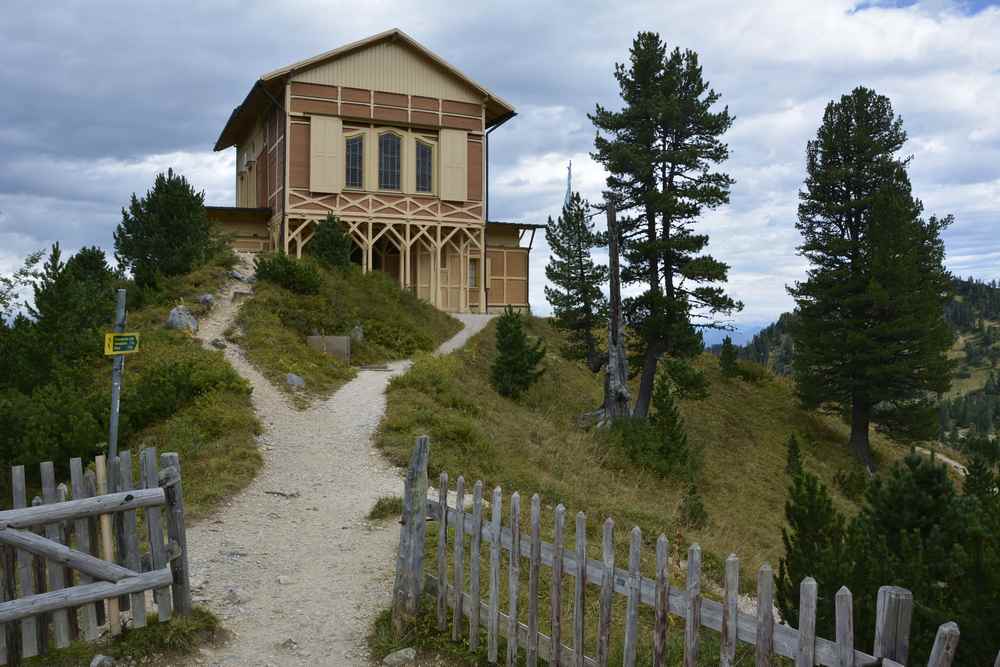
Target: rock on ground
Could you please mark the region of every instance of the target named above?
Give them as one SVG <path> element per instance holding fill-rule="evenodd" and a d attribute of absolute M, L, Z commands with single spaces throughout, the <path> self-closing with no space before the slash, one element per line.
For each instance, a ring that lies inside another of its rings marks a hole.
<path fill-rule="evenodd" d="M 198 321 L 186 306 L 181 305 L 173 308 L 169 313 L 166 325 L 167 329 L 185 330 L 193 334 L 198 331 Z"/>
<path fill-rule="evenodd" d="M 382 664 L 385 667 L 399 667 L 414 664 L 416 657 L 416 652 L 414 648 L 404 648 L 388 655 L 383 659 Z"/>

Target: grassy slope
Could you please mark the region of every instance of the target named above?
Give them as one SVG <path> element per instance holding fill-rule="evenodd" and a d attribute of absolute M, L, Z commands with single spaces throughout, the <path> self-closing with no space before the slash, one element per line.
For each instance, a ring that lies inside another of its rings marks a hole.
<path fill-rule="evenodd" d="M 251 360 L 278 386 L 286 388 L 285 377 L 290 371 L 305 378 L 308 396 L 327 395 L 353 377 L 356 372 L 342 362 L 312 349 L 305 342 L 306 336 L 318 333 L 329 335 L 347 335 L 359 322 L 364 330 L 365 341 L 352 343 L 352 365 L 373 364 L 407 357 L 420 350 L 431 350 L 462 328 L 455 319 L 402 290 L 387 276 L 379 272 L 363 274 L 356 270 L 332 271 L 321 269 L 323 284 L 319 295 L 298 295 L 273 284 L 258 282 L 254 295 L 241 309 L 238 321 L 241 330 L 234 333 Z"/>
<path fill-rule="evenodd" d="M 415 436 L 425 432 L 432 437 L 431 473 L 463 474 L 467 480 L 483 479 L 488 488 L 500 484 L 507 492 L 540 493 L 548 506 L 562 502 L 570 512 L 587 511 L 590 531 L 595 537 L 599 521 L 610 515 L 620 527 L 640 526 L 651 543 L 657 533 L 665 532 L 675 543 L 697 541 L 720 561 L 730 552 L 739 553 L 747 573 L 766 560 L 775 563 L 781 552 L 780 532 L 788 481 L 785 472 L 785 442 L 790 432 L 805 434 L 812 444 L 803 445 L 804 464 L 831 487 L 835 471 L 856 466 L 846 447 L 846 431 L 842 425 L 798 408 L 789 384 L 777 379 L 758 386 L 721 378 L 715 359 L 706 355 L 696 362 L 711 381 L 711 397 L 702 401 L 686 401 L 681 405 L 691 443 L 705 449 L 701 487 L 710 522 L 704 530 L 685 530 L 677 520 L 677 509 L 685 487 L 680 479 L 664 479 L 631 465 L 617 449 L 609 449 L 602 434 L 578 428 L 576 417 L 600 404 L 601 380 L 576 363 L 565 361 L 555 353 L 562 339 L 544 320 L 531 320 L 529 330 L 547 341 L 546 375 L 518 402 L 499 397 L 487 383 L 495 342 L 492 325 L 458 353 L 445 358 L 421 357 L 407 374 L 393 381 L 388 392 L 388 409 L 378 442 L 394 462 L 405 466 Z M 895 451 L 876 438 L 876 449 L 884 456 L 895 458 Z M 833 490 L 839 504 L 848 510 L 852 504 Z"/>
<path fill-rule="evenodd" d="M 225 361 L 221 352 L 207 350 L 191 337 L 179 332 L 165 329 L 163 325 L 171 308 L 182 301 L 198 317 L 207 311 L 198 302 L 199 295 L 217 290 L 227 279 L 229 261 L 220 261 L 186 275 L 166 280 L 163 293 L 153 302 L 129 313 L 128 330 L 140 332 L 140 352 L 128 357 L 125 368 L 122 408 L 123 419 L 128 419 L 131 402 L 151 398 L 156 377 L 163 369 L 185 364 L 218 378 L 213 387 L 191 400 L 183 402 L 168 414 L 124 438 L 120 446 L 136 452 L 143 447 L 156 446 L 160 452 L 174 451 L 179 453 L 184 475 L 186 509 L 189 518 L 196 519 L 206 515 L 222 500 L 234 494 L 250 482 L 262 464 L 255 440 L 260 428 L 249 399 L 250 388 Z M 95 371 L 95 381 L 102 385 L 110 385 L 109 361 Z"/>

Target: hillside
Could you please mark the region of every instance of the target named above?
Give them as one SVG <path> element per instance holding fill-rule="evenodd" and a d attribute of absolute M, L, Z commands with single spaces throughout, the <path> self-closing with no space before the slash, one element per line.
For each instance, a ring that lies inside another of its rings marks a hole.
<path fill-rule="evenodd" d="M 619 526 L 639 525 L 649 537 L 664 531 L 675 543 L 699 541 L 717 573 L 726 554 L 738 552 L 747 573 L 767 559 L 775 565 L 781 552 L 780 531 L 787 484 L 785 443 L 792 432 L 802 438 L 805 466 L 830 486 L 839 505 L 850 510 L 853 505 L 834 485 L 834 474 L 859 470 L 847 448 L 844 426 L 799 408 L 787 379 L 770 379 L 758 385 L 722 378 L 715 357 L 705 354 L 695 363 L 709 379 L 710 397 L 699 401 L 683 401 L 681 407 L 691 445 L 703 450 L 704 466 L 699 481 L 710 520 L 704 530 L 685 529 L 678 520 L 678 507 L 686 486 L 682 478 L 663 478 L 634 465 L 604 432 L 582 429 L 577 422 L 578 416 L 595 408 L 602 399 L 601 379 L 577 363 L 566 361 L 555 352 L 562 344 L 561 336 L 545 319 L 528 319 L 528 332 L 545 340 L 548 351 L 543 378 L 518 402 L 498 397 L 487 380 L 495 346 L 495 327 L 491 325 L 461 350 L 447 357 L 419 357 L 410 371 L 392 382 L 388 392 L 388 408 L 377 443 L 396 464 L 405 465 L 416 435 L 430 434 L 432 476 L 447 470 L 453 479 L 462 473 L 468 481 L 482 478 L 487 488 L 500 484 L 507 492 L 540 493 L 549 506 L 561 502 L 571 511 L 587 511 L 592 532 L 604 516 L 614 516 Z M 899 452 L 876 437 L 876 454 L 886 459 L 899 457 Z"/>
<path fill-rule="evenodd" d="M 311 259 L 289 260 L 297 269 L 318 274 L 319 287 L 316 294 L 302 294 L 267 280 L 257 281 L 253 294 L 240 310 L 236 327 L 226 334 L 242 347 L 252 362 L 276 385 L 287 390 L 286 375 L 291 372 L 305 379 L 305 395 L 311 398 L 327 395 L 356 375 L 355 367 L 406 358 L 420 351 L 431 351 L 462 327 L 454 318 L 401 289 L 389 276 L 380 272 L 364 274 L 354 267 L 342 270 L 329 270 Z M 351 365 L 310 348 L 305 342 L 308 335 L 349 335 L 358 330 L 364 338 L 351 341 Z"/>

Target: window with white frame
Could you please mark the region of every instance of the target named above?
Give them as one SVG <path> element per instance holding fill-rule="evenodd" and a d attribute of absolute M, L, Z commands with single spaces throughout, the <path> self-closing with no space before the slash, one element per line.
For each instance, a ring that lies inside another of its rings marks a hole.
<path fill-rule="evenodd" d="M 346 160 L 345 183 L 346 187 L 359 189 L 363 187 L 363 151 L 364 147 L 362 134 L 357 136 L 349 137 L 346 141 L 345 159 Z"/>
<path fill-rule="evenodd" d="M 416 141 L 416 191 L 422 193 L 428 193 L 432 192 L 433 177 L 433 150 L 431 146 L 421 141 Z"/>
<path fill-rule="evenodd" d="M 379 136 L 379 189 L 400 190 L 401 148 L 401 137 L 391 132 L 387 132 Z"/>

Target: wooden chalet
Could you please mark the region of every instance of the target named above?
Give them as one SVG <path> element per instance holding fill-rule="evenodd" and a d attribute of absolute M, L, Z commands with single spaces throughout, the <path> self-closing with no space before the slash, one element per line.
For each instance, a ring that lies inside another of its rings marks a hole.
<path fill-rule="evenodd" d="M 341 220 L 356 246 L 354 258 L 365 271 L 384 271 L 427 301 L 449 312 L 488 312 L 510 305 L 527 310 L 529 253 L 537 225 L 488 221 L 488 158 L 490 133 L 516 114 L 511 105 L 396 28 L 262 75 L 231 115 L 215 145 L 215 151 L 236 147 L 236 199 L 234 207 L 209 207 L 209 217 L 221 224 L 238 249 L 257 251 L 280 250 L 299 257 L 313 235 L 316 223 L 332 212 Z"/>

